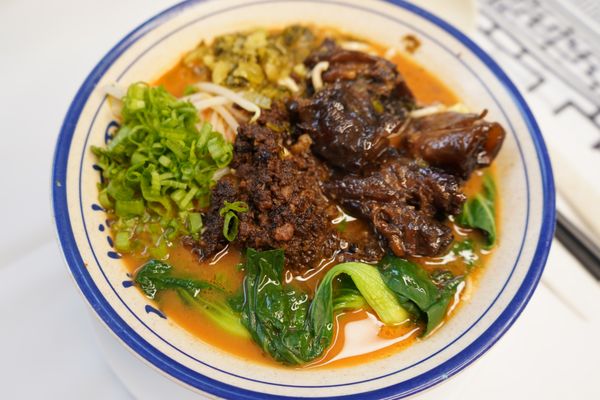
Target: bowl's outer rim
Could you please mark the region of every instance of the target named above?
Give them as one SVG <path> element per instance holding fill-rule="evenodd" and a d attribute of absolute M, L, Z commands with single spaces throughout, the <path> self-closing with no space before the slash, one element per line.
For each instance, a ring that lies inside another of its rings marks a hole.
<path fill-rule="evenodd" d="M 66 200 L 66 169 L 71 142 L 78 119 L 90 93 L 108 68 L 128 47 L 164 21 L 190 7 L 208 0 L 186 0 L 167 9 L 146 21 L 123 38 L 107 53 L 84 80 L 67 112 L 57 141 L 52 168 L 52 203 L 56 231 L 65 260 L 81 292 L 104 324 L 137 355 L 164 373 L 188 385 L 217 396 L 253 399 L 290 399 L 288 396 L 269 395 L 235 387 L 200 374 L 174 361 L 144 340 L 119 317 L 97 288 L 92 285 L 91 278 L 84 276 L 85 266 L 75 244 L 74 236 L 70 226 Z M 325 397 L 321 399 L 356 399 L 396 398 L 408 396 L 426 389 L 455 374 L 473 362 L 489 349 L 514 323 L 530 299 L 541 277 L 549 252 L 555 225 L 555 187 L 548 153 L 539 128 L 532 113 L 517 88 L 492 58 L 462 32 L 440 18 L 404 0 L 383 0 L 413 13 L 440 27 L 459 41 L 479 58 L 499 80 L 511 96 L 521 113 L 534 144 L 540 168 L 543 196 L 542 224 L 537 246 L 529 269 L 514 297 L 496 320 L 479 337 L 460 352 L 442 364 L 416 377 L 400 383 L 368 392 L 345 396 Z"/>

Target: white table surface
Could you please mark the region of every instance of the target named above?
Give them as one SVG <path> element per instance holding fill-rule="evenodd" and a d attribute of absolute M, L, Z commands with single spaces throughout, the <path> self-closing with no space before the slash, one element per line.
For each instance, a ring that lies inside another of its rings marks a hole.
<path fill-rule="evenodd" d="M 98 60 L 123 36 L 145 20 L 173 3 L 169 0 L 87 1 L 66 0 L 46 1 L 0 0 L 0 118 L 3 130 L 0 161 L 0 219 L 3 223 L 0 238 L 0 399 L 131 399 L 130 395 L 108 366 L 98 346 L 85 304 L 69 276 L 54 237 L 49 195 L 52 153 L 60 125 L 70 102 L 79 86 Z M 508 333 L 487 353 L 472 366 L 446 383 L 418 396 L 422 399 L 504 399 L 508 398 L 523 399 L 600 399 L 600 385 L 598 379 L 600 356 L 600 285 L 555 241 L 541 284 L 525 311 Z"/>

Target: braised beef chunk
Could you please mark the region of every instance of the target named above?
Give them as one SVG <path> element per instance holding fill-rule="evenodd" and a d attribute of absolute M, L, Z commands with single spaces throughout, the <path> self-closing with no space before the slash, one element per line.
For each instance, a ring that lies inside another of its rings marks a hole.
<path fill-rule="evenodd" d="M 392 63 L 382 58 L 355 51 L 347 51 L 335 46 L 332 42 L 326 41 L 320 49 L 306 60 L 307 66 L 311 68 L 319 62 L 328 61 L 329 67 L 322 75 L 324 87 L 313 93 L 310 98 L 295 99 L 289 103 L 288 108 L 299 131 L 310 135 L 314 142 L 313 151 L 332 166 L 351 171 L 357 171 L 377 159 L 389 146 L 388 136 L 399 129 L 405 120 L 406 112 L 414 106 L 414 99 L 403 79 Z"/>
<path fill-rule="evenodd" d="M 370 205 L 369 216 L 373 223 L 374 228 L 385 238 L 390 249 L 398 256 L 408 256 L 413 255 L 436 256 L 443 254 L 451 243 L 453 239 L 451 228 L 444 224 L 419 212 L 415 208 L 402 203 L 393 203 L 383 204 L 378 203 Z"/>
<path fill-rule="evenodd" d="M 421 166 L 414 161 L 404 157 L 397 156 L 387 158 L 378 166 L 367 170 L 361 175 L 350 174 L 330 181 L 325 184 L 326 193 L 336 200 L 372 200 L 380 202 L 398 201 L 418 207 L 419 211 L 429 216 L 452 214 L 459 213 L 466 196 L 460 191 L 460 186 L 456 177 L 439 169 Z"/>
<path fill-rule="evenodd" d="M 422 159 L 430 165 L 441 168 L 467 179 L 475 169 L 489 166 L 499 151 L 505 136 L 505 132 L 501 125 L 495 122 L 488 122 L 483 120 L 485 113 L 481 115 L 446 112 L 415 119 L 411 121 L 407 128 L 405 140 L 405 147 L 413 157 Z"/>
<path fill-rule="evenodd" d="M 457 178 L 438 169 L 420 166 L 412 160 L 397 156 L 387 156 L 380 165 L 367 171 L 360 175 L 348 175 L 330 180 L 325 185 L 326 194 L 350 213 L 370 221 L 372 227 L 379 233 L 390 248 L 397 255 L 420 255 L 433 256 L 441 254 L 453 240 L 450 228 L 440 222 L 446 215 L 459 213 L 466 196 L 461 192 Z"/>
<path fill-rule="evenodd" d="M 201 253 L 206 257 L 213 255 L 226 244 L 222 238 L 223 219 L 217 212 L 223 205 L 223 201 L 246 201 L 249 207 L 248 213 L 239 213 L 239 232 L 235 242 L 242 248 L 269 249 L 281 248 L 285 250 L 287 267 L 297 271 L 317 266 L 323 259 L 332 257 L 339 248 L 339 237 L 331 222 L 339 213 L 335 205 L 327 201 L 318 184 L 328 172 L 322 168 L 310 153 L 286 154 L 280 142 L 282 137 L 268 128 L 255 124 L 240 125 L 234 148 L 234 159 L 231 166 L 235 169 L 235 177 L 222 178 L 213 190 L 211 207 L 205 218 L 207 228 L 199 245 L 202 249 Z M 213 246 L 214 241 L 222 247 Z"/>
<path fill-rule="evenodd" d="M 331 40 L 325 40 L 319 49 L 307 57 L 304 64 L 311 69 L 320 62 L 325 61 L 329 63 L 329 67 L 322 74 L 322 80 L 327 85 L 339 81 L 348 81 L 365 80 L 368 84 L 370 93 L 386 101 L 382 104 L 387 112 L 401 114 L 414 107 L 415 101 L 414 97 L 394 64 L 386 59 L 357 51 L 346 50 L 338 46 Z"/>
<path fill-rule="evenodd" d="M 310 135 L 314 142 L 313 151 L 333 166 L 349 170 L 357 170 L 374 160 L 386 149 L 389 144 L 386 138 L 386 131 L 380 127 L 380 118 L 372 107 L 369 93 L 357 85 L 339 82 L 318 92 L 311 100 L 298 100 L 298 118 L 300 122 L 298 126 L 300 132 Z M 402 123 L 401 119 L 392 117 L 388 122 L 391 130 L 396 128 Z"/>
<path fill-rule="evenodd" d="M 322 261 L 335 256 L 338 262 L 350 260 L 376 262 L 389 250 L 399 256 L 439 256 L 447 250 L 454 237 L 446 217 L 459 214 L 466 199 L 460 187 L 474 170 L 490 165 L 501 147 L 506 132 L 498 123 L 484 121 L 485 114 L 439 113 L 419 118 L 410 117 L 409 111 L 415 109 L 415 99 L 394 64 L 382 58 L 340 48 L 332 41 L 327 41 L 304 61 L 308 69 L 325 60 L 329 66 L 322 74 L 323 86 L 314 88 L 310 75 L 301 96 L 284 103 L 274 101 L 269 110 L 263 110 L 256 124 L 243 123 L 238 130 L 231 167 L 233 172 L 219 181 L 213 189 L 211 204 L 204 217 L 205 229 L 199 242 L 192 244 L 201 257 L 209 258 L 229 244 L 223 235 L 223 218 L 218 214 L 224 202 L 245 201 L 249 211 L 239 214 L 239 232 L 233 244 L 243 249 L 249 247 L 261 250 L 280 248 L 285 250 L 287 267 L 298 272 L 318 266 Z M 361 221 L 349 231 L 338 231 L 331 221 L 340 215 L 339 207 Z M 400 140 L 391 147 L 389 135 Z"/>

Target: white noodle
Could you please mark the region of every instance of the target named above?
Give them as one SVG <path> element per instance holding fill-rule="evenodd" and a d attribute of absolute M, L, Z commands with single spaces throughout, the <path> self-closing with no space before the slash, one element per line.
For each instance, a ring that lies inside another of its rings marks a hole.
<path fill-rule="evenodd" d="M 120 100 L 126 95 L 126 91 L 123 87 L 118 85 L 114 83 L 106 85 L 103 89 L 103 90 L 106 94 L 115 98 L 116 99 Z"/>
<path fill-rule="evenodd" d="M 294 93 L 299 91 L 299 88 L 295 81 L 290 77 L 288 75 L 288 77 L 277 80 L 279 85 L 287 87 L 290 91 Z"/>
<path fill-rule="evenodd" d="M 388 139 L 394 138 L 400 136 L 404 132 L 406 128 L 410 123 L 410 118 L 407 118 L 398 129 L 394 132 L 387 136 Z"/>
<path fill-rule="evenodd" d="M 237 104 L 242 108 L 255 114 L 251 120 L 253 122 L 257 120 L 260 116 L 261 111 L 259 107 L 255 104 L 246 99 L 239 94 L 231 90 L 216 84 L 206 82 L 202 82 L 195 85 L 201 90 L 210 93 L 220 95 L 229 99 L 233 102 Z"/>
<path fill-rule="evenodd" d="M 212 179 L 213 181 L 217 181 L 230 172 L 230 168 L 227 167 L 216 170 L 213 174 Z"/>
<path fill-rule="evenodd" d="M 214 111 L 218 113 L 229 126 L 230 127 L 236 132 L 239 125 L 239 124 L 235 118 L 233 116 L 225 107 L 221 106 L 216 106 L 212 108 L 214 109 Z"/>
<path fill-rule="evenodd" d="M 448 111 L 459 113 L 468 113 L 471 111 L 462 103 L 457 103 L 447 108 L 447 112 Z"/>
<path fill-rule="evenodd" d="M 205 110 L 203 109 L 211 108 L 215 106 L 219 106 L 224 105 L 231 103 L 231 100 L 225 97 L 220 96 L 216 97 L 212 97 L 200 100 L 195 101 L 191 101 L 194 106 L 200 111 Z"/>
<path fill-rule="evenodd" d="M 224 136 L 229 142 L 233 142 L 239 126 L 238 122 L 235 119 L 224 107 L 220 106 L 215 106 L 213 109 L 225 122 L 227 124 L 230 131 L 228 133 L 226 128 L 223 131 Z"/>
<path fill-rule="evenodd" d="M 238 110 L 234 110 L 233 103 L 248 111 L 254 113 L 252 121 L 260 117 L 260 107 L 243 97 L 238 93 L 234 92 L 227 88 L 212 83 L 202 82 L 195 85 L 201 91 L 180 99 L 190 101 L 197 109 L 200 114 L 204 111 L 209 113 L 209 120 L 214 130 L 222 133 L 226 140 L 232 143 L 235 139 L 239 125 L 239 121 L 246 121 L 247 117 Z"/>
<path fill-rule="evenodd" d="M 232 104 L 228 104 L 223 107 L 232 114 L 236 120 L 236 121 L 243 122 L 247 122 L 249 118 L 248 117 L 244 112 L 240 110 L 235 108 Z"/>
<path fill-rule="evenodd" d="M 239 124 L 238 122 L 225 107 L 230 107 L 233 101 L 223 96 L 213 96 L 207 93 L 201 92 L 182 98 L 189 100 L 198 110 L 200 114 L 203 111 L 209 110 L 210 122 L 216 132 L 221 132 L 227 141 L 232 142 L 235 140 L 235 136 Z"/>
<path fill-rule="evenodd" d="M 322 74 L 325 71 L 329 68 L 329 62 L 325 61 L 321 61 L 315 65 L 311 72 L 311 76 L 312 82 L 314 89 L 318 91 L 319 90 L 323 87 Z"/>
<path fill-rule="evenodd" d="M 439 105 L 435 105 L 429 106 L 415 110 L 411 111 L 408 115 L 412 118 L 419 118 L 427 116 L 441 112 L 445 110 L 445 106 L 438 104 Z"/>
<path fill-rule="evenodd" d="M 213 128 L 217 125 L 218 121 L 218 116 L 216 112 L 212 112 L 210 118 L 210 123 Z"/>
<path fill-rule="evenodd" d="M 122 114 L 123 102 L 119 99 L 109 96 L 107 99 L 107 101 L 111 110 L 112 114 L 117 117 L 120 117 Z"/>
<path fill-rule="evenodd" d="M 217 123 L 215 127 L 214 126 L 214 131 L 222 133 L 222 134 L 225 138 L 227 141 L 227 137 L 225 134 L 225 127 L 222 118 L 221 119 L 217 112 L 217 114 L 216 123 Z"/>
<path fill-rule="evenodd" d="M 213 98 L 214 96 L 204 92 L 199 92 L 191 95 L 180 98 L 183 100 L 191 101 L 192 102 L 200 100 Z"/>
<path fill-rule="evenodd" d="M 340 43 L 340 47 L 341 47 L 346 50 L 367 52 L 373 48 L 368 44 L 363 42 L 353 41 L 346 41 Z"/>
<path fill-rule="evenodd" d="M 432 105 L 419 109 L 411 111 L 408 115 L 412 118 L 419 118 L 424 117 L 438 113 L 447 112 L 468 113 L 469 109 L 465 105 L 461 103 L 457 103 L 449 107 L 441 104 Z"/>
<path fill-rule="evenodd" d="M 197 102 L 201 100 L 211 99 L 216 96 L 214 96 L 205 92 L 203 92 L 199 91 L 190 95 L 184 96 L 180 98 L 180 100 L 193 102 L 191 103 Z"/>

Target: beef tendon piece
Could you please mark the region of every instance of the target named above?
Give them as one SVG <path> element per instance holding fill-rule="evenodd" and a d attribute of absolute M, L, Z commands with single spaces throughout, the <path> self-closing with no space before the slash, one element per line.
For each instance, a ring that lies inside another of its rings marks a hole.
<path fill-rule="evenodd" d="M 453 238 L 451 229 L 441 222 L 447 215 L 459 213 L 466 197 L 460 190 L 458 179 L 453 175 L 434 168 L 422 166 L 412 160 L 398 156 L 388 157 L 376 168 L 372 168 L 360 175 L 351 174 L 331 179 L 324 185 L 328 196 L 339 203 L 347 211 L 368 221 L 389 248 L 398 256 L 435 256 L 444 253 Z"/>
<path fill-rule="evenodd" d="M 387 202 L 398 201 L 418 207 L 420 211 L 430 216 L 453 214 L 459 213 L 466 196 L 461 192 L 459 181 L 456 177 L 439 169 L 420 165 L 413 160 L 396 155 L 392 155 L 383 160 L 378 166 L 367 169 L 362 175 L 350 174 L 332 179 L 325 184 L 326 193 L 336 200 L 373 200 L 379 202 Z"/>
<path fill-rule="evenodd" d="M 239 129 L 234 148 L 234 159 L 231 165 L 235 173 L 220 180 L 212 191 L 211 206 L 205 217 L 206 229 L 196 247 L 204 258 L 212 256 L 227 244 L 222 234 L 223 218 L 218 214 L 225 201 L 245 201 L 249 207 L 248 213 L 239 213 L 239 230 L 235 243 L 241 248 L 253 248 L 261 250 L 281 248 L 285 251 L 287 268 L 300 271 L 316 267 L 324 259 L 333 257 L 340 248 L 340 240 L 337 231 L 331 222 L 339 213 L 338 208 L 327 200 L 320 188 L 320 181 L 327 178 L 328 172 L 308 151 L 293 153 L 285 150 L 281 143 L 281 135 L 259 124 L 242 124 Z"/>
<path fill-rule="evenodd" d="M 386 239 L 389 247 L 396 255 L 401 256 L 409 255 L 436 256 L 444 253 L 453 240 L 451 228 L 417 211 L 414 207 L 401 203 L 395 203 L 383 204 L 371 202 L 367 202 L 369 205 L 368 216 L 371 220 L 374 228 Z"/>
<path fill-rule="evenodd" d="M 485 111 L 481 115 L 444 112 L 412 120 L 407 126 L 403 140 L 405 149 L 415 158 L 420 158 L 430 165 L 441 168 L 467 179 L 475 169 L 489 166 L 499 152 L 505 137 L 505 132 L 502 126 L 495 122 L 484 121 Z"/>
<path fill-rule="evenodd" d="M 305 59 L 305 65 L 311 69 L 319 63 L 324 61 L 329 63 L 329 67 L 322 73 L 322 79 L 325 84 L 341 81 L 349 81 L 364 80 L 368 82 L 370 92 L 390 102 L 381 105 L 387 107 L 387 111 L 401 113 L 414 106 L 415 101 L 414 96 L 397 70 L 395 64 L 383 58 L 358 51 L 346 50 L 340 47 L 332 39 L 326 39 L 320 47 Z M 313 89 L 309 81 L 309 87 Z"/>
<path fill-rule="evenodd" d="M 332 166 L 349 171 L 357 171 L 377 159 L 389 146 L 388 136 L 399 130 L 406 118 L 407 112 L 414 107 L 414 98 L 394 64 L 382 58 L 355 51 L 350 51 L 339 48 L 331 41 L 325 41 L 323 45 L 304 62 L 310 69 L 320 62 L 327 62 L 329 67 L 322 75 L 323 87 L 316 90 L 309 90 L 309 97 L 296 99 L 288 103 L 290 114 L 300 133 L 309 134 L 313 141 L 313 151 Z"/>

